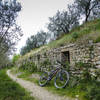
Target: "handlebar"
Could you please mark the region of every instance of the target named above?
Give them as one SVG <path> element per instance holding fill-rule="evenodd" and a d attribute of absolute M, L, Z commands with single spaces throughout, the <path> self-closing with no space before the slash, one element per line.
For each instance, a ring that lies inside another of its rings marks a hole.
<path fill-rule="evenodd" d="M 65 64 L 64 64 L 58 60 L 57 59 L 57 63 L 62 64 L 60 65 L 65 66 Z"/>

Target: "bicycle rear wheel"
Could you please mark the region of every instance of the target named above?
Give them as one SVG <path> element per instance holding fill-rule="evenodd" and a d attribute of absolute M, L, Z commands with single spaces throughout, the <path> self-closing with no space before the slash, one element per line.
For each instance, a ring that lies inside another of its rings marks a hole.
<path fill-rule="evenodd" d="M 40 76 L 39 85 L 41 86 L 45 86 L 47 84 L 48 80 L 48 73 L 46 72 L 42 72 L 44 73 Z"/>
<path fill-rule="evenodd" d="M 61 72 L 58 72 L 54 81 L 54 84 L 56 88 L 64 88 L 67 84 L 69 80 L 69 75 L 67 71 L 63 70 L 59 71 Z"/>

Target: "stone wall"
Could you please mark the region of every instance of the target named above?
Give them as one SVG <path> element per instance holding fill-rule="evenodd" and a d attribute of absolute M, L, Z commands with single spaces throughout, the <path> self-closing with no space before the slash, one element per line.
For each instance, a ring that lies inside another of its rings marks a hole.
<path fill-rule="evenodd" d="M 50 59 L 49 60 L 53 65 L 57 59 L 58 60 L 59 60 L 63 62 L 67 61 L 71 63 L 69 64 L 73 67 L 74 67 L 76 62 L 80 62 L 81 61 L 87 63 L 89 62 L 95 65 L 99 68 L 100 68 L 100 43 L 93 43 L 92 40 L 88 41 L 86 42 L 88 43 L 75 43 L 63 46 L 58 48 L 54 48 L 49 50 L 47 50 L 44 52 L 42 52 L 40 51 L 34 54 L 29 56 L 30 57 L 24 58 L 22 59 L 17 62 L 17 65 L 19 65 L 19 68 L 21 63 L 27 63 L 25 62 L 29 61 L 36 62 L 34 63 L 38 66 L 38 70 L 40 68 L 40 64 L 46 60 L 46 59 Z"/>

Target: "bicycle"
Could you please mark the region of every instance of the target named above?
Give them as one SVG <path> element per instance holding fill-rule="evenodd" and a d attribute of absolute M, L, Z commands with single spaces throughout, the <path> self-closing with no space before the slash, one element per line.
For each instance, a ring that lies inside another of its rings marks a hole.
<path fill-rule="evenodd" d="M 40 76 L 39 84 L 41 87 L 45 86 L 48 82 L 52 80 L 54 76 L 56 76 L 54 80 L 54 84 L 56 88 L 62 88 L 66 87 L 67 84 L 69 80 L 69 73 L 66 71 L 65 71 L 63 67 L 66 66 L 64 64 L 59 61 L 56 62 L 60 64 L 58 66 L 60 65 L 60 67 L 58 67 L 54 70 L 53 69 L 50 73 L 46 72 L 42 72 L 44 73 Z"/>

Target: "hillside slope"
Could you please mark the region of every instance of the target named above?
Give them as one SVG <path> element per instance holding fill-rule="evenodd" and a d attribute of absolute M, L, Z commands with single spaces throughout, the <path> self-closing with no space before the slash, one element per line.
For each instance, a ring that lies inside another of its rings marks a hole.
<path fill-rule="evenodd" d="M 89 40 L 93 40 L 93 42 L 98 43 L 96 42 L 100 42 L 100 19 L 97 19 L 83 24 L 82 25 L 75 28 L 76 29 L 71 30 L 69 34 L 66 34 L 59 39 L 51 42 L 48 44 L 36 49 L 30 50 L 32 51 L 23 56 L 25 57 L 29 56 L 40 51 L 43 52 L 41 51 L 45 52 L 45 51 L 50 49 L 55 48 L 66 45 L 67 44 L 77 42 L 81 42 L 85 43 L 85 41 Z"/>

